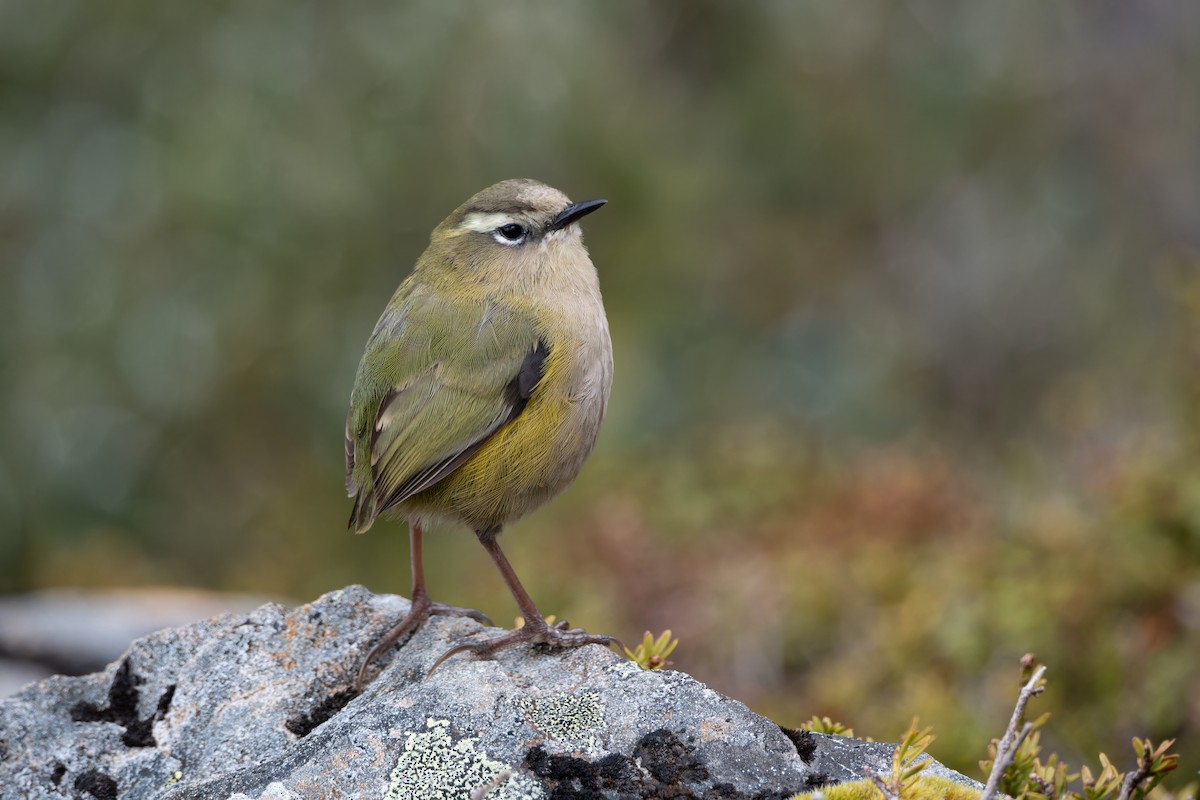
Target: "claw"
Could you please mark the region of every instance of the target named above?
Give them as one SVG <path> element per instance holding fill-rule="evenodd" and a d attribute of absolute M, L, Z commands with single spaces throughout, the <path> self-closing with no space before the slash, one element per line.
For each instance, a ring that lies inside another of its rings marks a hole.
<path fill-rule="evenodd" d="M 443 653 L 434 663 L 425 675 L 425 680 L 429 679 L 437 668 L 444 662 L 453 656 L 461 652 L 474 649 L 477 645 L 467 644 L 463 644 L 451 648 Z"/>
<path fill-rule="evenodd" d="M 524 643 L 545 645 L 549 647 L 568 648 L 578 647 L 589 644 L 599 644 L 609 647 L 617 645 L 619 654 L 624 646 L 614 637 L 602 634 L 590 634 L 582 628 L 568 628 L 565 620 L 550 627 L 540 617 L 526 620 L 526 624 L 498 638 L 482 642 L 460 644 L 444 652 L 433 664 L 426 674 L 427 680 L 438 667 L 450 658 L 460 653 L 469 652 L 478 657 L 488 657 L 502 650 Z"/>
<path fill-rule="evenodd" d="M 424 621 L 432 616 L 448 616 L 465 617 L 490 626 L 492 622 L 489 617 L 478 610 L 458 607 L 436 602 L 429 601 L 427 595 L 414 598 L 408 615 L 399 623 L 385 634 L 372 648 L 364 659 L 358 671 L 355 686 L 356 690 L 361 693 L 364 684 L 367 670 L 371 662 L 404 635 L 413 631 Z"/>

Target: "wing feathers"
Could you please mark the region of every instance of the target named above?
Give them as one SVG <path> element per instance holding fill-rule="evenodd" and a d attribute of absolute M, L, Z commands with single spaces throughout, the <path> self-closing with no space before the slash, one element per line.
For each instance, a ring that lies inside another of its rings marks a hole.
<path fill-rule="evenodd" d="M 358 488 L 353 478 L 354 466 L 354 456 L 355 444 L 351 429 L 352 412 L 347 418 L 344 443 L 345 447 L 345 486 L 349 497 L 355 497 L 358 492 Z"/>
<path fill-rule="evenodd" d="M 540 338 L 524 355 L 516 371 L 506 383 L 486 391 L 486 386 L 478 386 L 478 375 L 466 376 L 462 382 L 453 383 L 436 368 L 402 390 L 389 393 L 381 404 L 372 434 L 371 455 L 375 494 L 374 513 L 378 514 L 430 488 L 451 474 L 484 445 L 492 435 L 522 412 L 544 374 L 549 348 Z M 429 439 L 447 439 L 446 433 L 460 427 L 462 419 L 466 421 L 465 436 L 446 443 L 446 449 L 430 461 L 415 463 L 414 443 Z"/>
<path fill-rule="evenodd" d="M 415 473 L 401 484 L 381 505 L 381 512 L 429 488 L 454 471 L 483 445 L 492 434 L 512 417 L 499 420 L 488 434 L 459 451 Z"/>

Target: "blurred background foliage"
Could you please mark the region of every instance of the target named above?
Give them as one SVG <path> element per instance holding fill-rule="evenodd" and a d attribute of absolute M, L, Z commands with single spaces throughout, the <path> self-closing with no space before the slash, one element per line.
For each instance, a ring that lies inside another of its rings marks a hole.
<path fill-rule="evenodd" d="M 346 400 L 362 346 L 384 303 L 443 216 L 477 189 L 508 176 L 539 177 L 578 199 L 604 195 L 611 205 L 585 225 L 610 312 L 618 373 L 598 452 L 574 489 L 505 537 L 510 556 L 546 611 L 635 643 L 646 628 L 679 634 L 675 664 L 786 725 L 825 713 L 872 737 L 897 737 L 916 713 L 940 734 L 933 755 L 969 773 L 1008 719 L 1022 652 L 1035 651 L 1050 667 L 1051 746 L 1076 763 L 1104 748 L 1122 765 L 1130 736 L 1180 737 L 1184 774 L 1200 766 L 1200 8 L 1190 3 L 683 2 L 162 3 L 7 0 L 0 16 L 0 588 L 182 584 L 306 599 L 351 582 L 407 593 L 407 546 L 401 525 L 346 534 L 341 439 Z M 455 529 L 426 545 L 434 596 L 509 620 L 515 609 L 473 536 Z"/>

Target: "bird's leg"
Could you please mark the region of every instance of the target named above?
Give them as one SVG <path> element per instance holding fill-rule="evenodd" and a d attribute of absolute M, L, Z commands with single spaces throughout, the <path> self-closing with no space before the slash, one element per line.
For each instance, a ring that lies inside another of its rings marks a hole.
<path fill-rule="evenodd" d="M 449 658 L 461 652 L 469 652 L 478 657 L 490 656 L 501 650 L 523 643 L 542 644 L 554 647 L 576 647 L 588 644 L 620 645 L 618 640 L 608 635 L 590 634 L 581 628 L 569 629 L 564 621 L 553 627 L 549 626 L 524 587 L 497 543 L 498 528 L 476 533 L 480 542 L 488 552 L 503 577 L 519 608 L 525 624 L 498 638 L 483 643 L 459 645 L 447 651 L 431 666 L 427 677 Z"/>
<path fill-rule="evenodd" d="M 361 691 L 369 664 L 401 637 L 412 631 L 428 617 L 438 615 L 468 617 L 484 624 L 491 624 L 491 620 L 481 612 L 431 601 L 426 590 L 423 568 L 423 528 L 419 522 L 410 521 L 410 555 L 412 578 L 411 605 L 409 613 L 377 642 L 367 655 L 360 667 L 356 681 L 356 689 Z"/>

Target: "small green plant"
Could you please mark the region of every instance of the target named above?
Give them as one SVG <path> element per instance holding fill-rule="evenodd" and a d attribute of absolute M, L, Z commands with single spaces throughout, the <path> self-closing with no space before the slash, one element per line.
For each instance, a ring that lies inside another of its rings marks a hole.
<path fill-rule="evenodd" d="M 1025 722 L 1025 707 L 1029 700 L 1045 690 L 1045 666 L 1037 666 L 1033 655 L 1022 658 L 1022 688 L 1007 730 L 1001 739 L 993 739 L 988 748 L 989 758 L 979 763 L 990 776 L 980 800 L 991 800 L 999 791 L 1017 800 L 1143 800 L 1178 764 L 1178 754 L 1167 753 L 1175 740 L 1167 740 L 1156 746 L 1148 739 L 1133 739 L 1132 745 L 1136 758 L 1136 767 L 1128 773 L 1121 773 L 1103 752 L 1099 755 L 1100 769 L 1095 773 L 1085 766 L 1076 774 L 1055 753 L 1041 761 L 1040 730 L 1050 716 L 1045 713 L 1032 722 Z M 1077 780 L 1080 787 L 1072 788 Z"/>
<path fill-rule="evenodd" d="M 891 775 L 875 774 L 870 776 L 872 780 L 888 800 L 898 800 L 913 796 L 913 789 L 921 773 L 929 763 L 928 758 L 922 759 L 927 748 L 934 739 L 931 728 L 917 729 L 918 722 L 915 718 L 893 753 Z"/>
<path fill-rule="evenodd" d="M 649 631 L 645 632 L 642 642 L 632 651 L 624 647 L 626 657 L 635 662 L 644 669 L 656 670 L 665 668 L 673 663 L 667 659 L 679 643 L 678 639 L 673 638 L 671 630 L 664 630 L 656 639 Z"/>
<path fill-rule="evenodd" d="M 810 720 L 798 726 L 797 730 L 816 733 L 848 737 L 854 737 L 854 733 L 853 729 L 839 722 L 831 720 L 828 716 L 820 717 L 814 715 Z"/>
<path fill-rule="evenodd" d="M 1074 773 L 1055 753 L 1041 759 L 1040 730 L 1051 716 L 1045 713 L 1032 721 L 1025 721 L 1025 709 L 1029 701 L 1046 690 L 1045 667 L 1038 665 L 1031 654 L 1022 659 L 1022 687 L 1005 735 L 989 743 L 989 758 L 979 763 L 990 776 L 983 791 L 921 772 L 930 762 L 923 756 L 934 738 L 930 728 L 919 729 L 916 718 L 895 749 L 890 774 L 875 773 L 862 780 L 849 781 L 794 796 L 791 800 L 881 800 L 926 800 L 992 800 L 1002 793 L 1015 800 L 1197 800 L 1195 784 L 1176 792 L 1154 791 L 1167 774 L 1178 767 L 1179 755 L 1168 752 L 1175 740 L 1168 740 L 1156 745 L 1149 739 L 1134 739 L 1132 745 L 1137 762 L 1133 770 L 1122 774 L 1104 753 L 1099 755 L 1100 769 L 1094 773 L 1087 766 Z M 814 716 L 798 730 L 838 735 L 854 735 L 850 729 L 827 718 Z"/>
<path fill-rule="evenodd" d="M 870 774 L 862 780 L 849 781 L 794 796 L 791 800 L 977 800 L 979 793 L 976 789 L 941 777 L 923 774 L 923 770 L 931 762 L 926 756 L 926 750 L 934 739 L 930 728 L 919 729 L 915 718 L 893 753 L 890 773 Z M 848 731 L 845 727 L 826 718 L 813 718 L 799 729 L 831 734 L 835 730 Z"/>
<path fill-rule="evenodd" d="M 1141 793 L 1131 795 L 1136 798 L 1146 796 L 1165 778 L 1166 774 L 1178 768 L 1179 755 L 1167 752 L 1174 743 L 1174 739 L 1164 741 L 1155 747 L 1150 739 L 1139 739 L 1135 737 L 1131 742 L 1137 758 L 1137 766 L 1134 772 L 1126 775 L 1125 782 L 1137 787 L 1135 790 L 1122 787 L 1122 796 L 1129 796 L 1132 791 Z"/>

